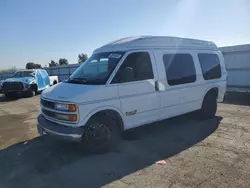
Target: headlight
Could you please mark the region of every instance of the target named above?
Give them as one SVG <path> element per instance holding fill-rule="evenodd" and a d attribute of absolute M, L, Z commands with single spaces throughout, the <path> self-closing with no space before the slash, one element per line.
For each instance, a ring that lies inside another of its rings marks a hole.
<path fill-rule="evenodd" d="M 68 114 L 70 115 L 66 114 L 61 114 L 55 113 L 55 118 L 62 120 L 69 121 L 77 121 L 77 115 L 73 114 Z"/>
<path fill-rule="evenodd" d="M 76 105 L 72 104 L 68 104 L 56 103 L 55 105 L 55 109 L 63 111 L 66 111 L 75 112 L 77 108 L 76 109 Z"/>

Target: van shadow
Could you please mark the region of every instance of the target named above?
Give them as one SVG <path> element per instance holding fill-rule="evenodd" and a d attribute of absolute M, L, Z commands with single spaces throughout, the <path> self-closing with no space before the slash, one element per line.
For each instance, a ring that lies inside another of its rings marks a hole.
<path fill-rule="evenodd" d="M 227 92 L 225 96 L 224 103 L 229 104 L 242 105 L 249 106 L 250 104 L 250 93 L 233 92 L 232 92 Z"/>
<path fill-rule="evenodd" d="M 16 144 L 0 151 L 0 178 L 1 186 L 6 188 L 11 187 L 37 187 L 58 187 L 62 188 L 71 187 L 100 187 L 153 164 L 157 161 L 166 159 L 183 151 L 202 141 L 216 130 L 222 118 L 218 117 L 205 121 L 190 119 L 190 115 L 185 115 L 180 117 L 167 120 L 141 127 L 136 129 L 136 132 L 139 132 L 139 136 L 136 140 L 130 141 L 125 140 L 120 143 L 119 147 L 108 153 L 101 155 L 91 155 L 82 150 L 80 146 L 72 143 L 63 142 L 55 140 L 49 136 L 39 137 L 29 141 Z"/>

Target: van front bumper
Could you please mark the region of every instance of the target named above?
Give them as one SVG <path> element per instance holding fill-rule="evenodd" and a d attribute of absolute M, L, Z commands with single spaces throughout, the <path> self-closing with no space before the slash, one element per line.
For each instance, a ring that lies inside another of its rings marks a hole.
<path fill-rule="evenodd" d="M 44 116 L 40 114 L 37 119 L 37 128 L 38 132 L 40 135 L 44 135 L 47 134 L 58 138 L 61 139 L 77 142 L 81 142 L 82 141 L 82 137 L 84 130 L 84 128 L 82 127 L 77 127 L 77 128 L 66 126 L 49 121 L 48 120 L 44 118 Z"/>

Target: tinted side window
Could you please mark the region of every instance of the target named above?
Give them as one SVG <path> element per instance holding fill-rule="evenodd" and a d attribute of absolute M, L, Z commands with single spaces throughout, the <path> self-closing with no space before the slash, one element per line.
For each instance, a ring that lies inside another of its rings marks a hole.
<path fill-rule="evenodd" d="M 128 55 L 119 69 L 112 83 L 120 83 L 136 81 L 151 79 L 153 79 L 154 76 L 153 75 L 152 65 L 151 61 L 150 56 L 147 52 L 136 52 Z M 127 81 L 122 80 L 121 75 L 123 69 L 128 68 L 128 67 L 133 70 L 133 77 L 130 81 L 126 80 Z"/>
<path fill-rule="evenodd" d="M 24 71 L 22 75 L 22 77 L 29 77 L 30 75 L 31 73 L 32 75 L 33 71 Z"/>
<path fill-rule="evenodd" d="M 165 54 L 163 57 L 163 59 L 165 67 L 167 79 L 169 85 L 177 85 L 195 82 L 196 80 L 196 74 L 194 62 L 192 56 L 189 54 Z"/>
<path fill-rule="evenodd" d="M 200 60 L 201 67 L 203 74 L 203 76 L 205 80 L 216 79 L 221 77 L 221 68 L 219 59 L 217 55 L 215 54 L 198 54 L 199 62 Z"/>
<path fill-rule="evenodd" d="M 14 77 L 20 77 L 21 76 L 20 72 L 16 72 L 13 76 Z"/>

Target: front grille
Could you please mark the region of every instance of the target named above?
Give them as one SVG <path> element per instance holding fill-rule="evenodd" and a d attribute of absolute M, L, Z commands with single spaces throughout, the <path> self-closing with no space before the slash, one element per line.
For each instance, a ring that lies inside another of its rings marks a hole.
<path fill-rule="evenodd" d="M 42 114 L 44 114 L 46 119 L 47 116 L 49 121 L 50 119 L 48 118 L 52 118 L 55 119 L 59 121 L 64 121 L 64 122 L 68 120 L 65 120 L 58 118 L 58 115 L 61 114 L 71 114 L 71 112 L 67 113 L 62 111 L 62 112 L 58 110 L 55 109 L 55 105 L 57 103 L 49 101 L 45 99 L 42 99 L 41 97 L 41 101 L 40 101 L 42 109 L 40 110 L 42 110 Z M 73 123 L 77 123 L 77 121 L 73 122 L 74 121 L 70 121 Z M 57 111 L 55 113 L 54 109 L 55 110 Z"/>
<path fill-rule="evenodd" d="M 45 109 L 42 109 L 43 114 L 50 117 L 55 118 L 55 112 L 50 111 Z"/>
<path fill-rule="evenodd" d="M 46 108 L 50 109 L 54 109 L 55 103 L 50 101 L 45 100 L 41 98 L 42 111 L 44 115 L 48 116 L 49 117 L 55 118 L 55 112 L 48 110 L 44 109 Z"/>
<path fill-rule="evenodd" d="M 42 99 L 41 100 L 41 104 L 42 106 L 47 108 L 54 109 L 55 107 L 55 103 L 53 102 Z"/>
<path fill-rule="evenodd" d="M 6 91 L 22 91 L 23 89 L 23 83 L 21 82 L 4 82 L 3 85 L 3 90 Z"/>

